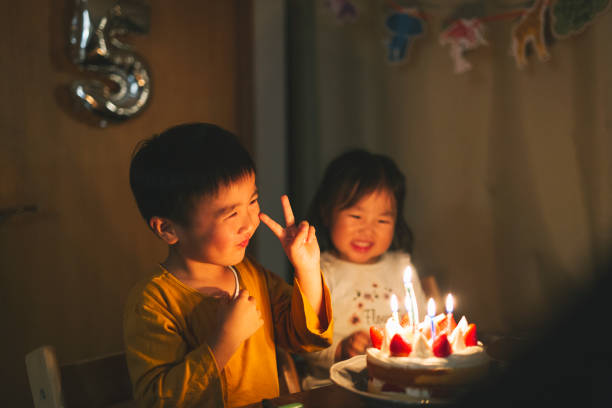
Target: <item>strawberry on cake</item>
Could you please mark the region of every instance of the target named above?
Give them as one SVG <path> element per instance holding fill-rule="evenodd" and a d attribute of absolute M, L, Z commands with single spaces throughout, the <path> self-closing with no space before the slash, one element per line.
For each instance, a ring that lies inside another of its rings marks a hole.
<path fill-rule="evenodd" d="M 373 347 L 367 350 L 368 391 L 374 393 L 392 393 L 399 398 L 445 399 L 455 396 L 471 384 L 485 377 L 489 370 L 490 360 L 476 334 L 476 326 L 468 323 L 466 318 L 462 317 L 457 325 L 451 316 L 440 314 L 433 318 L 434 335 L 432 340 L 431 322 L 427 321 L 414 325 L 406 324 L 406 319 L 399 323 L 396 317 L 391 317 L 384 328 L 373 326 L 369 329 Z"/>

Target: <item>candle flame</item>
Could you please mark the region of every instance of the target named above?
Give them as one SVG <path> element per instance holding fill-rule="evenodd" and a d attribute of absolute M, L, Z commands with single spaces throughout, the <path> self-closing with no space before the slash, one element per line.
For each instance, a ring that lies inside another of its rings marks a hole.
<path fill-rule="evenodd" d="M 435 312 L 436 308 L 435 302 L 433 298 L 429 298 L 427 306 L 428 315 L 433 318 L 435 316 Z"/>
<path fill-rule="evenodd" d="M 446 309 L 447 313 L 452 313 L 453 311 L 454 305 L 454 301 L 452 295 L 449 293 L 446 299 Z"/>
<path fill-rule="evenodd" d="M 408 286 L 412 279 L 412 267 L 409 265 L 405 268 L 403 277 L 404 285 L 404 286 Z"/>
<path fill-rule="evenodd" d="M 390 306 L 393 313 L 396 313 L 398 310 L 398 300 L 396 295 L 392 293 L 390 301 Z"/>

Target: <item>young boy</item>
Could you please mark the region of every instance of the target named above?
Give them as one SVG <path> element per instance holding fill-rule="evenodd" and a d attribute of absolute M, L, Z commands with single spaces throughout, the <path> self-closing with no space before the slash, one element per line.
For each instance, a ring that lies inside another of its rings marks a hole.
<path fill-rule="evenodd" d="M 279 396 L 275 352 L 276 345 L 292 351 L 314 351 L 330 346 L 332 335 L 330 296 L 320 271 L 318 245 L 313 227 L 304 222 L 296 225 L 287 196 L 281 197 L 287 227 L 281 226 L 260 211 L 253 163 L 249 155 L 232 134 L 214 125 L 194 123 L 173 127 L 139 145 L 130 166 L 130 184 L 140 212 L 153 232 L 170 246 L 168 256 L 154 275 L 137 285 L 128 296 L 124 319 L 124 336 L 128 365 L 136 399 L 148 407 L 200 407 L 240 406 Z M 293 288 L 245 256 L 245 250 L 261 219 L 278 237 L 295 271 Z"/>

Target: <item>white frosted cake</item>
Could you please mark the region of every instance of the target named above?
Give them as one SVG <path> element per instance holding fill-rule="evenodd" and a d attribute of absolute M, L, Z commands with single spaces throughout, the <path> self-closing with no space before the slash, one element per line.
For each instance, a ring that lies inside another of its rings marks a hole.
<path fill-rule="evenodd" d="M 370 327 L 373 347 L 367 350 L 368 391 L 374 393 L 392 393 L 399 397 L 403 395 L 413 398 L 433 399 L 454 397 L 467 387 L 485 377 L 489 371 L 490 360 L 484 349 L 483 344 L 477 340 L 475 324 L 468 324 L 466 317 L 462 317 L 458 324 L 443 314 L 433 318 L 435 336 L 432 342 L 431 335 L 430 322 L 421 323 L 413 328 L 399 323 L 396 319 L 390 318 L 385 328 Z"/>

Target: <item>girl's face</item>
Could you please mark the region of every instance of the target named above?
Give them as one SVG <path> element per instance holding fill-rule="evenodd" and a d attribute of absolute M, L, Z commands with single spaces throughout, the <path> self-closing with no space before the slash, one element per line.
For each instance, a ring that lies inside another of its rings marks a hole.
<path fill-rule="evenodd" d="M 393 239 L 396 216 L 395 200 L 392 194 L 386 190 L 378 190 L 363 197 L 351 207 L 333 211 L 330 228 L 331 240 L 340 258 L 346 261 L 363 264 L 376 262 L 382 254 L 388 250 Z"/>

